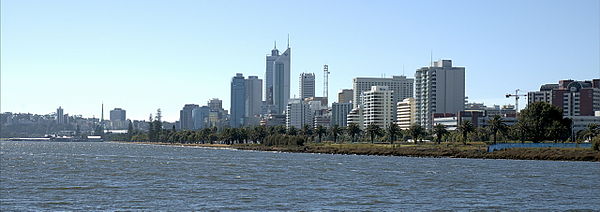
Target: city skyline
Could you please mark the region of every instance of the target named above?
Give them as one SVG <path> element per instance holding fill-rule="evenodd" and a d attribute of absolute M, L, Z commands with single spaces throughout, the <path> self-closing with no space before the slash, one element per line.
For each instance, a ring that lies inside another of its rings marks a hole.
<path fill-rule="evenodd" d="M 36 2 L 43 10 L 30 7 L 27 1 L 2 1 L 2 43 L 1 112 L 27 112 L 39 114 L 51 113 L 60 106 L 69 114 L 100 118 L 100 106 L 103 101 L 107 108 L 124 108 L 131 119 L 142 120 L 161 107 L 165 121 L 178 121 L 180 108 L 186 104 L 203 104 L 214 97 L 223 100 L 223 108 L 230 108 L 229 90 L 231 77 L 238 73 L 265 79 L 264 57 L 269 53 L 275 39 L 283 48 L 289 32 L 294 53 L 291 63 L 291 79 L 297 79 L 302 72 L 315 72 L 317 97 L 322 91 L 321 69 L 324 63 L 330 66 L 329 88 L 330 103 L 337 102 L 336 93 L 342 89 L 352 88 L 352 79 L 356 77 L 375 77 L 401 75 L 413 78 L 417 69 L 429 65 L 431 60 L 450 59 L 458 66 L 466 68 L 466 94 L 471 102 L 482 102 L 486 104 L 514 104 L 514 99 L 504 99 L 504 95 L 520 88 L 525 92 L 538 90 L 540 85 L 563 79 L 584 80 L 600 77 L 599 3 L 595 1 L 579 1 L 571 4 L 559 1 L 498 3 L 492 2 L 487 5 L 460 3 L 425 2 L 421 3 L 397 2 L 363 5 L 359 2 L 326 2 L 318 8 L 306 3 L 285 3 L 290 9 L 286 20 L 272 20 L 280 27 L 270 28 L 257 23 L 266 18 L 260 15 L 268 10 L 243 2 L 238 3 L 258 10 L 235 9 L 227 14 L 240 12 L 237 16 L 212 23 L 201 20 L 220 18 L 226 15 L 218 13 L 230 8 L 217 3 L 179 2 L 161 10 L 161 3 L 146 3 L 146 10 L 134 9 L 142 2 L 131 1 L 118 8 L 109 8 L 101 2 Z M 503 10 L 512 10 L 513 16 L 504 18 L 483 16 L 482 20 L 467 20 L 487 12 L 496 13 Z M 424 35 L 418 32 L 428 28 L 456 31 L 456 35 L 449 33 L 438 36 Z M 323 20 L 302 15 L 306 13 L 330 12 L 332 18 Z M 194 21 L 201 21 L 205 29 L 216 31 L 199 36 L 205 30 L 191 30 Z M 299 97 L 297 80 L 291 80 L 290 98 Z M 101 20 L 96 18 L 103 9 L 114 12 L 115 17 Z M 166 12 L 170 17 L 162 19 L 151 18 L 145 22 L 152 12 Z M 475 13 L 471 15 L 455 12 L 451 18 L 443 14 L 452 10 Z M 432 10 L 429 18 L 422 18 L 419 11 Z M 228 55 L 234 54 L 237 60 L 234 64 Z M 497 5 L 497 11 L 484 10 Z M 362 16 L 354 17 L 354 12 L 361 12 Z M 149 26 L 155 20 L 159 27 Z M 527 100 L 523 98 L 520 103 L 524 106 Z M 127 9 L 133 9 L 132 14 L 126 13 Z M 249 20 L 239 20 L 247 15 Z"/>

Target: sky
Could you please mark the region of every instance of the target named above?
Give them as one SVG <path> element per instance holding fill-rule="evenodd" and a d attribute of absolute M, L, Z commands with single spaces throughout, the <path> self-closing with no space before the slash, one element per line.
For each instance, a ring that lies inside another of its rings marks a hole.
<path fill-rule="evenodd" d="M 329 96 L 336 102 L 338 90 L 352 87 L 352 78 L 403 75 L 413 78 L 416 69 L 429 65 L 431 59 L 452 59 L 454 66 L 466 67 L 466 94 L 471 102 L 494 104 L 514 104 L 514 99 L 507 99 L 504 95 L 515 90 L 535 91 L 544 83 L 555 83 L 562 79 L 587 80 L 600 77 L 600 0 L 571 0 L 422 1 L 380 0 L 276 1 L 126 0 L 71 0 L 1 0 L 0 112 L 54 113 L 60 105 L 67 114 L 100 117 L 102 102 L 108 115 L 108 109 L 119 107 L 125 109 L 129 119 L 146 119 L 160 107 L 164 120 L 176 121 L 183 105 L 190 103 L 204 105 L 211 98 L 222 98 L 225 110 L 230 108 L 230 80 L 237 73 L 265 77 L 265 58 L 277 40 L 277 49 L 284 50 L 289 33 L 292 53 L 291 66 L 291 96 L 298 95 L 298 78 L 301 72 L 314 72 L 317 79 L 317 96 L 322 95 L 323 65 L 329 64 Z M 527 100 L 521 99 L 521 108 Z"/>

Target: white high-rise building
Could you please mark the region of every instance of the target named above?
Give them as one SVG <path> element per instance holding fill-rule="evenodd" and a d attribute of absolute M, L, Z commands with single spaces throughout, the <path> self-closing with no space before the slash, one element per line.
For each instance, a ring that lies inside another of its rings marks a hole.
<path fill-rule="evenodd" d="M 246 124 L 251 125 L 258 125 L 260 120 L 259 117 L 261 113 L 262 99 L 262 79 L 260 79 L 256 76 L 249 76 L 246 80 L 245 84 L 246 88 L 246 105 L 245 103 L 246 111 L 245 109 L 246 115 Z"/>
<path fill-rule="evenodd" d="M 402 101 L 397 103 L 397 122 L 398 126 L 402 129 L 409 129 L 410 126 L 415 123 L 416 119 L 415 112 L 416 114 L 416 108 L 415 99 L 413 98 L 407 98 Z"/>
<path fill-rule="evenodd" d="M 286 112 L 286 127 L 289 128 L 293 126 L 298 129 L 302 128 L 305 125 L 313 126 L 313 112 L 310 108 L 310 105 L 299 99 L 291 99 L 287 105 Z"/>
<path fill-rule="evenodd" d="M 371 90 L 371 86 L 386 86 L 395 93 L 393 99 L 394 105 L 398 102 L 406 98 L 413 97 L 414 79 L 406 78 L 406 76 L 394 76 L 391 78 L 359 77 L 353 79 L 353 107 L 358 107 L 358 105 L 362 104 L 361 95 L 363 92 Z"/>
<path fill-rule="evenodd" d="M 364 122 L 363 124 L 365 128 L 372 124 L 376 125 L 382 128 L 385 128 L 391 124 L 394 123 L 394 119 L 396 111 L 396 104 L 394 101 L 394 91 L 386 86 L 372 86 L 371 90 L 363 92 L 363 98 L 362 100 L 364 108 L 363 109 Z"/>
<path fill-rule="evenodd" d="M 464 110 L 465 104 L 465 67 L 452 67 L 452 60 L 441 60 L 434 62 L 433 66 L 427 67 L 423 67 L 417 70 L 415 76 L 416 80 L 415 85 L 416 117 L 416 123 L 428 129 L 432 129 L 433 115 L 437 113 L 451 113 L 456 114 L 460 111 Z"/>
<path fill-rule="evenodd" d="M 364 128 L 363 126 L 364 120 L 362 106 L 358 106 L 360 107 L 354 108 L 348 113 L 347 118 L 347 123 L 348 125 L 352 124 L 356 124 L 357 125 L 362 129 Z"/>
<path fill-rule="evenodd" d="M 302 73 L 299 78 L 299 94 L 301 99 L 303 100 L 310 97 L 315 97 L 315 77 L 314 73 Z"/>

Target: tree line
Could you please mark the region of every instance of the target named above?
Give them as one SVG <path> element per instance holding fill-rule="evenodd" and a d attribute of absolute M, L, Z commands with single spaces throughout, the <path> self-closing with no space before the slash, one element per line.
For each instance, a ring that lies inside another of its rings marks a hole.
<path fill-rule="evenodd" d="M 162 142 L 177 143 L 216 143 L 233 144 L 254 143 L 268 145 L 302 145 L 307 142 L 320 142 L 329 141 L 335 143 L 359 142 L 382 143 L 390 143 L 411 141 L 417 143 L 422 143 L 427 140 L 438 143 L 445 142 L 461 142 L 465 144 L 472 141 L 483 141 L 494 143 L 507 140 L 524 142 L 529 141 L 533 142 L 552 141 L 566 141 L 572 137 L 578 139 L 591 139 L 599 134 L 600 127 L 593 125 L 573 136 L 571 134 L 571 119 L 563 118 L 561 109 L 543 102 L 536 102 L 521 111 L 519 115 L 519 120 L 514 126 L 508 126 L 502 117 L 496 116 L 487 121 L 486 127 L 476 127 L 469 121 L 460 122 L 456 130 L 448 130 L 445 125 L 437 124 L 431 130 L 427 130 L 420 125 L 414 124 L 405 130 L 401 129 L 395 124 L 391 124 L 385 127 L 381 127 L 377 125 L 369 125 L 363 129 L 356 124 L 351 124 L 345 127 L 335 125 L 330 127 L 321 126 L 311 127 L 306 125 L 299 129 L 294 127 L 276 126 L 257 126 L 238 128 L 220 128 L 214 127 L 197 130 L 185 130 L 177 131 L 174 127 L 168 130 L 163 128 L 158 117 L 150 123 L 149 131 L 145 133 L 135 131 L 130 124 L 128 134 L 124 139 L 131 141 Z"/>

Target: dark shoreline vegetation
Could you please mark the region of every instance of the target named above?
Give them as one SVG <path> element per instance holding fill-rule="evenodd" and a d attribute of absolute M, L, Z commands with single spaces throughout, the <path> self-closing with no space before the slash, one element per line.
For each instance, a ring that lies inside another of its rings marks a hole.
<path fill-rule="evenodd" d="M 229 148 L 241 150 L 264 151 L 271 151 L 297 153 L 341 154 L 350 155 L 368 155 L 391 156 L 422 157 L 470 158 L 477 159 L 502 159 L 525 160 L 545 160 L 568 161 L 591 161 L 600 162 L 600 152 L 592 150 L 588 148 L 515 148 L 496 151 L 490 153 L 486 151 L 488 146 L 482 142 L 476 142 L 465 145 L 448 143 L 439 145 L 435 144 L 380 144 L 354 143 L 340 144 L 327 142 L 325 143 L 309 143 L 303 146 L 293 145 L 278 145 L 270 146 L 259 144 L 194 144 L 154 142 L 123 142 L 125 143 L 144 144 L 167 145 L 198 147 Z"/>

